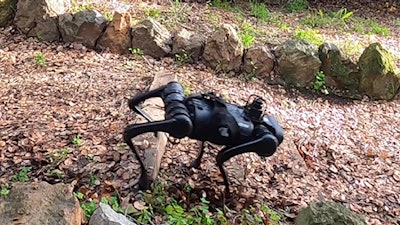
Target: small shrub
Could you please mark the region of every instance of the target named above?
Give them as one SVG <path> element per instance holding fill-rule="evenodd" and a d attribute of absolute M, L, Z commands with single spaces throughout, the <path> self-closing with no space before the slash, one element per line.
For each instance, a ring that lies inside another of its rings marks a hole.
<path fill-rule="evenodd" d="M 341 9 L 336 12 L 332 12 L 328 14 L 333 18 L 334 18 L 340 22 L 340 23 L 345 24 L 349 18 L 350 19 L 353 15 L 353 12 L 351 11 L 347 11 L 346 7 Z"/>
<path fill-rule="evenodd" d="M 252 1 L 251 2 L 251 15 L 252 15 L 260 22 L 264 22 L 270 17 L 270 13 L 268 9 L 266 8 L 265 4 L 259 2 L 255 0 L 254 0 Z"/>
<path fill-rule="evenodd" d="M 14 181 L 21 182 L 25 182 L 29 180 L 28 174 L 32 169 L 32 167 L 23 167 L 19 172 L 12 177 L 13 182 Z"/>
<path fill-rule="evenodd" d="M 325 15 L 323 11 L 320 9 L 318 12 L 318 13 L 309 14 L 302 18 L 300 21 L 301 24 L 308 26 L 313 28 L 322 26 L 327 25 L 331 25 L 332 23 L 332 19 L 331 19 Z"/>
<path fill-rule="evenodd" d="M 8 185 L 2 185 L 1 187 L 0 194 L 1 196 L 5 196 L 8 195 L 9 191 L 11 187 Z"/>
<path fill-rule="evenodd" d="M 285 9 L 289 12 L 291 13 L 296 12 L 303 11 L 309 8 L 309 4 L 307 0 L 291 0 L 285 5 Z"/>
<path fill-rule="evenodd" d="M 326 84 L 325 80 L 326 78 L 324 73 L 322 72 L 324 71 L 320 71 L 316 73 L 314 82 L 313 86 L 314 90 L 319 91 L 321 91 L 323 93 L 328 94 L 325 84 Z"/>
<path fill-rule="evenodd" d="M 85 202 L 81 203 L 81 207 L 84 213 L 86 218 L 89 219 L 92 215 L 96 209 L 97 205 L 98 204 L 94 201 L 89 201 L 91 202 Z"/>
<path fill-rule="evenodd" d="M 42 52 L 38 52 L 34 57 L 34 61 L 36 65 L 38 65 L 42 67 L 45 67 L 46 65 L 46 61 L 45 56 Z"/>

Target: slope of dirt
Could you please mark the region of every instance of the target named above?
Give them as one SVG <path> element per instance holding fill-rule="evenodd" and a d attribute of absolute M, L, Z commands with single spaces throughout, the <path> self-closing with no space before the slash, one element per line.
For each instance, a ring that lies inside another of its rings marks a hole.
<path fill-rule="evenodd" d="M 282 210 L 294 216 L 300 208 L 313 201 L 324 199 L 342 202 L 353 210 L 366 216 L 370 224 L 396 224 L 400 215 L 400 104 L 399 97 L 391 102 L 362 100 L 358 101 L 318 95 L 266 84 L 259 80 L 250 82 L 217 74 L 201 65 L 191 65 L 175 62 L 169 58 L 158 61 L 145 57 L 122 56 L 79 48 L 75 45 L 39 42 L 32 38 L 26 39 L 11 28 L 0 29 L 0 184 L 10 183 L 17 172 L 24 167 L 32 167 L 29 177 L 34 180 L 44 180 L 51 183 L 62 182 L 75 182 L 76 190 L 94 199 L 117 190 L 122 201 L 134 202 L 139 167 L 132 154 L 122 140 L 122 132 L 124 127 L 135 122 L 136 115 L 128 110 L 127 100 L 139 91 L 147 90 L 155 73 L 161 71 L 176 73 L 179 79 L 192 93 L 213 91 L 222 95 L 230 102 L 243 106 L 251 94 L 257 94 L 267 101 L 266 112 L 276 117 L 285 129 L 285 139 L 274 156 L 262 159 L 252 153 L 240 156 L 226 164 L 233 193 L 232 199 L 225 199 L 220 195 L 223 185 L 214 159 L 219 146 L 208 145 L 200 170 L 188 169 L 189 162 L 195 158 L 200 145 L 192 140 L 182 139 L 179 144 L 169 144 L 161 166 L 160 178 L 178 191 L 189 183 L 193 191 L 206 196 L 219 206 L 224 203 L 233 210 L 239 211 L 250 204 L 266 203 L 276 210 Z M 379 39 L 394 46 L 400 46 L 397 36 L 386 36 Z M 187 5 L 198 9 L 190 11 L 205 15 L 211 8 L 198 5 Z M 46 63 L 43 67 L 38 65 L 38 52 L 42 52 Z M 217 13 L 225 14 L 223 21 L 229 21 L 231 14 L 216 9 Z M 78 135 L 82 143 L 74 141 Z M 182 26 L 193 26 L 186 21 Z M 213 29 L 205 26 L 206 33 Z M 289 36 L 282 35 L 280 41 Z M 362 41 L 363 36 L 355 36 Z"/>

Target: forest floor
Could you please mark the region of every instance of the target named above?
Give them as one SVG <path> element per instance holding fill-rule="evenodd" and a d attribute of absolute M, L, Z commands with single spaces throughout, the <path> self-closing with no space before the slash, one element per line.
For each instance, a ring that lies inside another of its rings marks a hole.
<path fill-rule="evenodd" d="M 117 193 L 121 208 L 131 204 L 139 208 L 136 184 L 139 172 L 137 161 L 123 141 L 122 132 L 127 125 L 135 122 L 137 116 L 127 107 L 127 100 L 140 91 L 147 91 L 156 72 L 174 73 L 191 93 L 214 91 L 224 96 L 230 102 L 243 106 L 251 94 L 257 94 L 267 101 L 266 113 L 276 117 L 285 130 L 285 139 L 274 155 L 263 159 L 253 154 L 241 155 L 226 163 L 233 197 L 227 200 L 221 194 L 223 184 L 214 160 L 219 146 L 208 145 L 200 170 L 188 169 L 189 162 L 195 158 L 200 145 L 196 141 L 184 139 L 178 144 L 169 143 L 162 162 L 159 179 L 168 194 L 176 197 L 178 202 L 188 208 L 201 203 L 200 196 L 211 201 L 209 211 L 214 213 L 216 208 L 224 209 L 230 224 L 239 224 L 248 219 L 248 224 L 256 224 L 256 220 L 243 216 L 244 210 L 251 213 L 265 204 L 280 215 L 282 224 L 292 224 L 299 209 L 314 201 L 325 199 L 343 203 L 353 211 L 363 214 L 370 224 L 400 224 L 400 95 L 391 101 L 352 100 L 274 85 L 267 85 L 261 78 L 242 75 L 236 78 L 228 78 L 200 64 L 194 65 L 167 58 L 159 61 L 143 56 L 102 53 L 68 44 L 43 42 L 17 34 L 12 27 L 0 28 L 0 184 L 3 189 L 27 175 L 29 180 L 42 180 L 54 183 L 60 182 L 73 183 L 76 191 L 84 194 L 86 199 L 97 199 Z M 172 4 L 166 2 L 161 4 L 139 3 L 101 4 L 103 11 L 122 7 L 132 12 L 133 19 L 139 19 L 151 12 L 173 32 L 181 27 L 209 34 L 214 27 L 225 22 L 236 23 L 240 28 L 245 20 L 255 28 L 256 43 L 267 43 L 274 46 L 296 35 L 299 30 L 306 31 L 310 28 L 301 24 L 301 19 L 317 11 L 313 9 L 289 14 L 283 8 L 271 7 L 272 18 L 262 23 L 235 7 L 213 7 L 203 4 L 188 3 Z M 377 41 L 395 55 L 396 65 L 400 66 L 400 23 L 398 11 L 383 4 L 369 9 L 368 4 L 358 5 L 352 2 L 347 11 L 355 11 L 352 17 L 373 18 L 381 28 L 387 28 L 386 34 L 371 34 L 369 23 L 364 23 L 364 32 L 352 30 L 359 22 L 349 21 L 344 23 L 317 27 L 322 38 L 338 44 L 355 60 L 368 44 Z M 264 211 L 253 212 L 265 221 L 257 224 L 272 224 L 271 213 Z M 157 224 L 166 219 L 154 209 L 152 223 Z M 322 9 L 336 12 L 340 8 L 327 2 Z"/>

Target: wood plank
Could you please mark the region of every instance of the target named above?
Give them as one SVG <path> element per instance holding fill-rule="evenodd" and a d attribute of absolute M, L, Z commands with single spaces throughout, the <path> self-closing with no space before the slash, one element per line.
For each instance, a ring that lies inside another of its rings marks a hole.
<path fill-rule="evenodd" d="M 157 132 L 157 138 L 153 133 L 149 133 L 143 134 L 138 136 L 133 139 L 135 143 L 141 143 L 140 151 L 144 151 L 143 157 L 143 161 L 148 173 L 149 177 L 152 182 L 157 177 L 160 167 L 162 157 L 165 151 L 166 146 L 167 142 L 167 135 L 162 132 Z M 164 104 L 161 98 L 152 98 L 145 100 L 142 104 L 142 109 L 147 112 L 150 116 L 152 118 L 156 121 L 165 119 Z M 177 81 L 176 75 L 170 73 L 162 72 L 158 72 L 155 76 L 151 86 L 149 90 L 155 89 L 172 81 Z M 146 120 L 141 118 L 141 120 L 137 123 L 147 122 Z M 143 143 L 149 143 L 144 145 Z"/>

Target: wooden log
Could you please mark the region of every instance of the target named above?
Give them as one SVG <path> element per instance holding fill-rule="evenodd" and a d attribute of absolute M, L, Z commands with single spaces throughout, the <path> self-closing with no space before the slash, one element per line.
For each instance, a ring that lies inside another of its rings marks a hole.
<path fill-rule="evenodd" d="M 144 151 L 143 157 L 143 161 L 146 169 L 148 173 L 148 177 L 150 178 L 150 182 L 154 181 L 158 174 L 160 167 L 162 157 L 165 151 L 166 146 L 167 142 L 167 134 L 162 132 L 157 132 L 157 136 L 153 133 L 149 133 L 143 134 L 138 136 L 133 139 L 135 146 L 136 144 L 140 145 L 140 151 Z M 165 119 L 164 104 L 161 98 L 151 98 L 144 101 L 141 106 L 143 110 L 147 112 L 154 121 L 163 120 Z M 149 90 L 153 90 L 172 81 L 177 81 L 177 76 L 170 73 L 162 72 L 158 72 L 155 76 L 151 86 Z M 148 122 L 140 116 L 138 123 Z"/>

